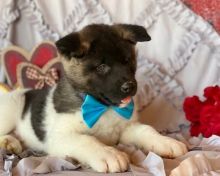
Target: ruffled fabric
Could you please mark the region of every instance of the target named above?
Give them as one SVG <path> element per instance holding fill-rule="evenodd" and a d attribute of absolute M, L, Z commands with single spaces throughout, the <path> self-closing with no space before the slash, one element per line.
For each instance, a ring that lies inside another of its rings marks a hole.
<path fill-rule="evenodd" d="M 10 25 L 17 19 L 19 18 L 20 14 L 18 9 L 16 9 L 16 2 L 12 0 L 7 0 L 9 1 L 5 1 L 5 7 L 2 9 L 0 17 L 1 17 L 0 22 L 0 58 L 2 54 L 1 50 L 7 46 L 12 44 L 10 40 L 8 38 L 8 34 Z M 0 61 L 0 80 L 2 83 L 5 79 L 5 77 L 3 67 Z"/>
<path fill-rule="evenodd" d="M 154 99 L 154 98 L 160 94 L 162 94 L 167 101 L 178 110 L 182 110 L 182 104 L 183 98 L 185 94 L 183 88 L 176 80 L 169 76 L 166 72 L 162 70 L 160 66 L 147 60 L 140 56 L 139 58 L 138 56 L 138 61 L 136 77 L 138 81 L 138 85 L 139 85 L 137 93 L 138 105 L 138 110 L 140 111 L 148 106 Z"/>
<path fill-rule="evenodd" d="M 175 76 L 182 70 L 186 67 L 194 52 L 198 46 L 198 44 L 204 44 L 211 48 L 212 52 L 210 59 L 216 59 L 220 62 L 220 38 L 216 31 L 212 27 L 209 23 L 199 16 L 195 14 L 190 10 L 182 3 L 176 0 L 162 0 L 154 1 L 152 0 L 150 4 L 140 15 L 136 20 L 136 23 L 144 25 L 146 28 L 150 28 L 163 12 L 167 14 L 179 25 L 187 30 L 187 31 L 180 41 L 172 55 L 168 59 L 169 66 L 164 68 L 160 67 L 166 70 L 166 74 L 169 75 L 167 79 L 170 85 L 174 82 L 173 87 L 179 87 L 176 89 L 181 91 L 170 90 L 171 94 L 165 92 L 165 99 L 173 101 L 175 105 L 174 108 L 181 109 L 183 98 L 181 98 L 184 94 L 182 85 L 174 80 Z M 161 75 L 160 71 L 158 72 L 159 65 L 156 69 L 151 63 L 143 63 L 146 59 L 143 55 L 142 58 L 138 60 L 140 67 L 138 67 L 138 76 L 142 82 L 145 82 L 145 84 L 141 83 L 140 89 L 138 95 L 140 97 L 140 106 L 141 108 L 149 105 L 150 103 L 158 93 L 155 92 L 162 92 L 162 91 L 157 91 L 159 87 L 155 87 L 155 83 L 159 80 L 164 80 L 161 82 L 165 83 L 165 76 L 160 77 L 157 75 Z M 161 84 L 157 83 L 160 87 L 161 90 L 163 90 Z M 174 92 L 182 92 L 177 94 Z M 168 86 L 170 88 L 173 86 Z M 166 96 L 169 95 L 169 98 Z"/>
<path fill-rule="evenodd" d="M 95 23 L 102 23 L 111 24 L 112 22 L 108 13 L 107 12 L 97 0 L 88 0 L 90 1 L 79 0 L 78 3 L 72 11 L 64 20 L 64 27 L 65 31 L 62 32 L 65 34 L 67 34 L 73 31 L 76 31 L 88 24 Z"/>
<path fill-rule="evenodd" d="M 218 0 L 199 0 L 201 1 L 195 0 L 182 0 L 186 6 L 193 10 L 194 12 L 201 16 L 213 26 L 220 35 L 220 17 L 219 13 L 220 5 L 220 1 Z"/>
<path fill-rule="evenodd" d="M 55 41 L 59 39 L 60 37 L 60 36 L 57 32 L 53 31 L 47 23 L 46 23 L 40 10 L 37 6 L 34 0 L 26 0 L 19 4 L 20 11 L 21 10 L 25 11 L 30 21 L 30 22 L 42 36 L 43 39 L 46 40 Z"/>
<path fill-rule="evenodd" d="M 140 13 L 141 14 L 135 19 L 134 23 L 137 24 L 145 26 L 147 28 L 148 28 L 153 25 L 153 24 L 157 19 L 160 14 L 161 14 L 162 10 L 157 4 L 155 1 L 151 1 L 144 11 Z"/>
<path fill-rule="evenodd" d="M 81 0 L 77 1 L 77 4 L 68 16 L 64 19 L 63 26 L 64 31 L 62 31 L 62 33 L 55 32 L 47 23 L 44 18 L 41 11 L 34 0 L 26 0 L 22 2 L 19 5 L 20 10 L 24 10 L 28 16 L 29 19 L 31 23 L 41 35 L 44 40 L 48 40 L 55 41 L 57 40 L 62 36 L 72 32 L 80 29 L 84 26 L 90 23 L 111 23 L 111 20 L 109 14 L 104 9 L 100 3 L 99 4 L 97 0 L 91 0 L 87 1 Z"/>
<path fill-rule="evenodd" d="M 202 36 L 203 40 L 210 45 L 217 46 L 219 46 L 220 44 L 220 38 L 216 31 L 212 28 L 212 26 L 201 17 L 195 14 L 182 3 L 176 0 L 158 0 L 157 2 L 159 3 L 160 7 L 170 15 L 178 24 L 187 29 L 190 31 L 193 31 L 197 33 L 201 36 Z"/>
<path fill-rule="evenodd" d="M 191 32 L 187 32 L 184 37 L 180 40 L 179 45 L 174 53 L 170 59 L 169 57 L 170 66 L 168 69 L 167 67 L 168 73 L 170 76 L 174 76 L 186 66 L 189 60 L 191 55 L 192 55 L 198 44 L 201 40 L 201 38 L 196 32 L 192 31 Z"/>
<path fill-rule="evenodd" d="M 3 9 L 2 8 L 0 23 L 0 48 L 3 48 L 7 46 L 12 43 L 7 38 L 9 30 L 8 30 L 10 25 L 19 17 L 19 11 L 20 10 L 16 9 L 16 2 L 12 0 L 7 0 L 9 1 L 5 1 L 6 3 Z"/>
<path fill-rule="evenodd" d="M 210 24 L 201 17 L 192 12 L 191 10 L 187 8 L 184 4 L 177 0 L 159 0 L 156 2 L 158 2 L 161 8 L 162 9 L 179 25 L 189 31 L 190 36 L 186 36 L 184 40 L 185 40 L 185 44 L 181 44 L 181 41 L 179 48 L 176 52 L 176 53 L 180 53 L 184 50 L 184 55 L 171 58 L 171 63 L 175 63 L 174 65 L 169 68 L 172 72 L 173 74 L 174 72 L 178 73 L 179 72 L 173 70 L 182 70 L 186 66 L 190 59 L 193 53 L 196 49 L 199 43 L 201 47 L 201 45 L 206 45 L 210 50 L 210 55 L 208 59 L 212 60 L 216 60 L 218 64 L 217 67 L 219 67 L 220 65 L 220 37 L 218 34 Z M 220 81 L 217 81 L 219 82 L 215 82 L 219 85 Z M 213 70 L 214 74 L 218 74 Z M 207 68 L 206 72 L 209 69 Z"/>
<path fill-rule="evenodd" d="M 156 1 L 151 1 L 150 5 L 144 10 L 136 20 L 136 23 L 144 25 L 147 28 L 149 28 L 162 12 L 165 12 L 178 24 L 189 31 L 183 38 L 174 54 L 174 57 L 170 58 L 170 68 L 167 69 L 172 76 L 186 66 L 188 60 L 193 53 L 199 41 L 201 41 L 206 44 L 213 48 L 213 54 L 215 58 L 220 59 L 220 38 L 216 31 L 212 27 L 209 23 L 208 23 L 201 17 L 195 14 L 190 10 L 182 3 L 176 0 L 160 0 Z"/>

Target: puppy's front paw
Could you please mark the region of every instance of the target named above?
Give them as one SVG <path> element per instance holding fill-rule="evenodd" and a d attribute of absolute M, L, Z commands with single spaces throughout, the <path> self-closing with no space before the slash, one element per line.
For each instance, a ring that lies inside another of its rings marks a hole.
<path fill-rule="evenodd" d="M 145 150 L 149 150 L 154 152 L 163 157 L 170 158 L 175 158 L 183 155 L 187 153 L 187 148 L 185 144 L 174 139 L 169 137 L 164 136 L 160 136 L 157 138 L 155 138 L 150 147 L 150 149 L 148 144 Z"/>
<path fill-rule="evenodd" d="M 6 136 L 0 136 L 0 148 L 2 148 L 8 151 L 13 153 L 18 154 L 22 152 L 22 147 L 19 141 L 14 137 L 9 135 L 4 135 Z"/>
<path fill-rule="evenodd" d="M 165 149 L 165 150 L 162 151 L 161 155 L 165 157 L 172 158 L 178 157 L 183 155 L 187 153 L 188 150 L 187 149 L 186 145 L 183 143 L 174 139 L 167 137 L 162 137 L 165 138 L 161 140 L 161 147 Z"/>
<path fill-rule="evenodd" d="M 98 150 L 94 158 L 91 158 L 90 166 L 95 170 L 99 172 L 106 172 L 104 173 L 111 172 L 123 172 L 127 170 L 129 165 L 129 159 L 126 153 L 120 151 L 112 147 L 103 147 L 99 152 Z"/>

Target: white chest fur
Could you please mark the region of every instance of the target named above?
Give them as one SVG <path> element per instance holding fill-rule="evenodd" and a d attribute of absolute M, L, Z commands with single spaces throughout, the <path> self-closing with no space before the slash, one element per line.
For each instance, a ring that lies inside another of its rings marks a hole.
<path fill-rule="evenodd" d="M 50 140 L 55 140 L 55 138 L 59 138 L 63 136 L 64 135 L 71 135 L 77 133 L 86 134 L 94 136 L 105 144 L 112 145 L 117 143 L 120 137 L 120 132 L 133 120 L 127 120 L 120 116 L 114 111 L 110 108 L 101 117 L 92 128 L 88 128 L 83 120 L 83 119 L 80 108 L 75 113 L 71 114 L 61 113 L 58 114 L 54 109 L 51 97 L 52 97 L 52 93 L 48 98 L 48 100 L 46 114 L 47 117 L 45 121 L 45 128 L 46 126 L 48 132 L 47 135 L 47 139 Z M 53 139 L 50 137 L 54 136 L 54 138 Z"/>

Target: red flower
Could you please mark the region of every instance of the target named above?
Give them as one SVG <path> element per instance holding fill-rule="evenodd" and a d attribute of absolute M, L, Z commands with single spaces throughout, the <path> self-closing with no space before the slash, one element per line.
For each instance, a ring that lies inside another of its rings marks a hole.
<path fill-rule="evenodd" d="M 202 109 L 203 103 L 199 100 L 198 96 L 195 96 L 191 97 L 187 97 L 184 102 L 183 107 L 183 109 L 185 113 L 187 119 L 192 122 L 199 122 L 201 107 Z"/>
<path fill-rule="evenodd" d="M 187 97 L 184 102 L 183 107 L 186 117 L 191 123 L 191 127 L 190 132 L 192 136 L 197 136 L 201 133 L 204 137 L 209 137 L 214 134 L 216 135 L 220 135 L 220 88 L 219 86 L 215 86 L 213 87 L 207 87 L 204 91 L 204 97 L 206 98 L 203 102 L 199 100 L 200 99 L 196 96 L 191 97 Z"/>
<path fill-rule="evenodd" d="M 202 125 L 200 125 L 200 132 L 203 136 L 207 138 L 211 136 L 212 135 L 212 131 L 210 127 L 208 125 L 204 124 Z"/>
<path fill-rule="evenodd" d="M 219 133 L 220 131 L 220 129 L 216 128 L 216 126 L 220 126 L 220 108 L 219 104 L 215 104 L 211 105 L 207 105 L 203 107 L 200 116 L 200 124 L 204 126 L 201 130 L 205 137 L 209 137 L 213 134 Z"/>
<path fill-rule="evenodd" d="M 220 136 L 220 123 L 219 123 L 215 125 L 214 125 L 212 130 L 213 132 L 213 134 Z"/>
<path fill-rule="evenodd" d="M 207 100 L 212 101 L 213 101 L 214 104 L 214 101 L 219 101 L 220 103 L 220 87 L 219 86 L 215 86 L 213 87 L 209 87 L 205 88 L 204 93 L 204 97 L 208 98 L 207 99 Z"/>
<path fill-rule="evenodd" d="M 198 123 L 193 123 L 195 124 L 191 124 L 191 126 L 190 130 L 191 136 L 197 136 L 201 133 L 200 124 Z"/>

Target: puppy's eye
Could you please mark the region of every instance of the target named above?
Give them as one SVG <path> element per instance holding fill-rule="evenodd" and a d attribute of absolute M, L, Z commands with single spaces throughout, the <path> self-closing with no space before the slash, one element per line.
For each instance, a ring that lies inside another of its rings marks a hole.
<path fill-rule="evenodd" d="M 125 57 L 127 58 L 123 59 L 123 64 L 128 64 L 130 59 L 129 57 Z"/>
<path fill-rule="evenodd" d="M 107 74 L 109 72 L 111 68 L 107 65 L 106 64 L 102 64 L 100 65 L 99 65 L 96 69 L 99 74 Z"/>

